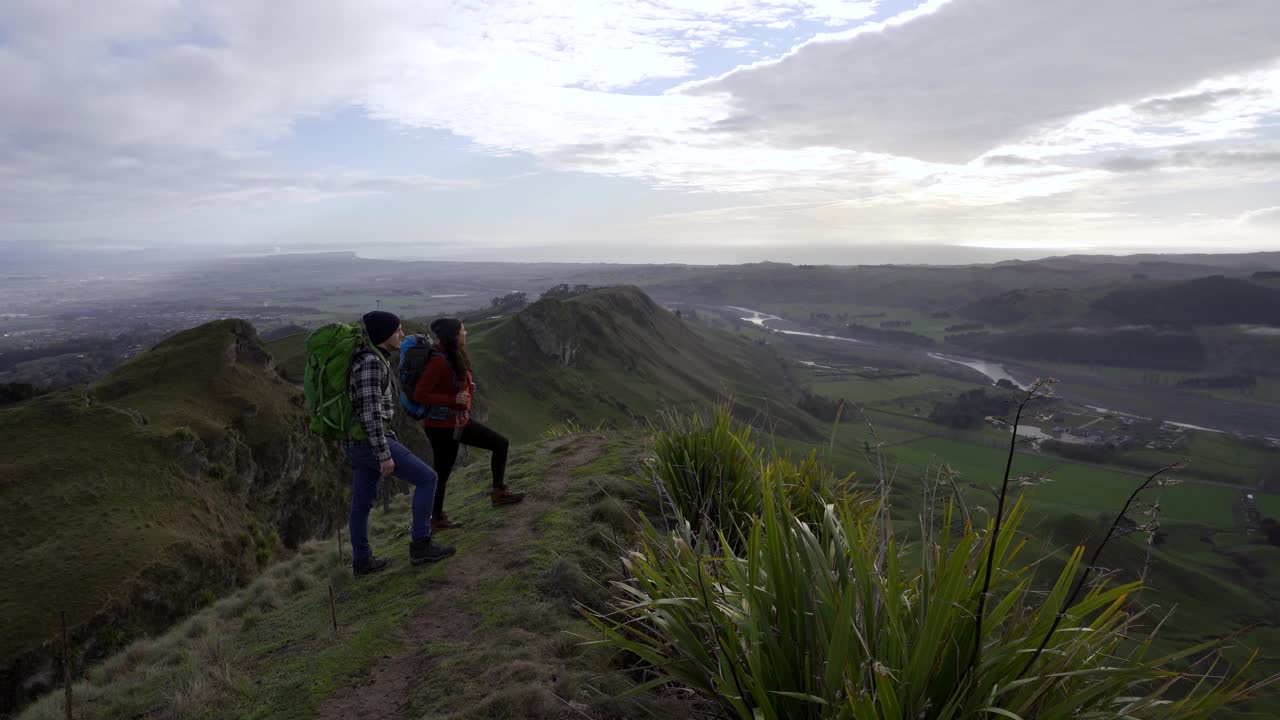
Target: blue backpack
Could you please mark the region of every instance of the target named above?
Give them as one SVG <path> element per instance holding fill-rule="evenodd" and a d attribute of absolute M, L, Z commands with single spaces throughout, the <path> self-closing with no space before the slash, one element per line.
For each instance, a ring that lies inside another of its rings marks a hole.
<path fill-rule="evenodd" d="M 430 408 L 415 403 L 413 399 L 415 386 L 434 354 L 439 354 L 430 339 L 423 335 L 411 335 L 403 339 L 400 348 L 399 370 L 400 384 L 399 400 L 402 406 L 410 417 L 416 420 L 422 420 L 428 416 Z"/>

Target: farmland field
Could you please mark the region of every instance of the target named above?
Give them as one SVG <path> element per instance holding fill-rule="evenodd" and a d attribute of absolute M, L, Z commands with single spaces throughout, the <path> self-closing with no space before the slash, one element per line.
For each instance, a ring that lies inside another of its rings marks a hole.
<path fill-rule="evenodd" d="M 998 486 L 1007 453 L 1007 432 L 984 426 L 981 430 L 958 431 L 909 414 L 918 404 L 925 413 L 933 401 L 975 386 L 947 378 L 921 375 L 891 380 L 848 379 L 839 381 L 809 380 L 809 387 L 822 394 L 870 404 L 866 417 L 875 427 L 887 464 L 897 483 L 918 483 L 943 462 L 957 474 L 962 485 Z M 1259 470 L 1280 459 L 1278 452 L 1252 447 L 1225 434 L 1189 431 L 1186 446 L 1173 451 L 1144 449 L 1125 452 L 1115 463 L 1128 461 L 1157 468 L 1190 457 L 1192 471 L 1174 475 L 1187 482 L 1148 493 L 1159 500 L 1162 518 L 1208 525 L 1225 529 L 1233 526 L 1232 505 L 1241 492 L 1226 484 L 1236 482 L 1247 488 L 1255 484 Z M 1071 513 L 1089 516 L 1118 509 L 1144 476 L 1141 469 L 1127 471 L 1074 462 L 1048 454 L 1024 452 L 1016 453 L 1012 475 L 1041 472 L 1051 480 L 1025 488 L 1028 496 Z M 843 423 L 837 431 L 833 460 L 864 463 L 872 434 L 861 420 Z M 1280 515 L 1280 495 L 1259 494 L 1258 505 L 1264 515 Z M 1198 482 L 1209 478 L 1218 484 Z M 1098 421 L 1114 428 L 1112 421 Z"/>

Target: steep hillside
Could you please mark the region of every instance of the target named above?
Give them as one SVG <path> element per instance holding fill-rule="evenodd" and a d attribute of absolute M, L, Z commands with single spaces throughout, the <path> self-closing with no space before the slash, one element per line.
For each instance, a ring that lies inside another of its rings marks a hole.
<path fill-rule="evenodd" d="M 738 336 L 688 325 L 634 287 L 601 289 L 564 300 L 542 300 L 512 316 L 477 324 L 469 329 L 470 351 L 477 369 L 481 410 L 492 424 L 518 441 L 534 438 L 546 427 L 566 420 L 588 425 L 603 422 L 625 427 L 656 418 L 662 411 L 704 408 L 722 399 L 733 398 L 740 414 L 772 425 L 779 433 L 805 437 L 817 432 L 810 418 L 796 407 L 797 392 L 784 360 L 769 347 Z"/>
<path fill-rule="evenodd" d="M 330 529 L 341 510 L 334 457 L 307 432 L 300 393 L 277 376 L 272 360 L 247 322 L 226 319 L 175 335 L 90 386 L 54 393 L 0 410 L 0 539 L 7 551 L 0 563 L 0 619 L 0 665 L 5 691 L 1 711 L 54 680 L 53 648 L 60 612 L 65 609 L 74 645 L 85 659 L 99 657 L 142 633 L 159 631 L 178 617 L 251 578 L 279 551 Z"/>

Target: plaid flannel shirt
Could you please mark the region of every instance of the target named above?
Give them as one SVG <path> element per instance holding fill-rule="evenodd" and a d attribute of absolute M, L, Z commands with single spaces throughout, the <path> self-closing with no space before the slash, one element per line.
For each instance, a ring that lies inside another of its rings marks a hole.
<path fill-rule="evenodd" d="M 380 462 L 391 458 L 387 435 L 394 437 L 388 430 L 393 417 L 395 402 L 394 384 L 391 380 L 389 364 L 377 351 L 362 354 L 353 361 L 349 377 L 348 390 L 352 402 L 353 418 L 365 429 L 370 445 Z M 350 446 L 358 441 L 345 441 L 345 445 Z"/>

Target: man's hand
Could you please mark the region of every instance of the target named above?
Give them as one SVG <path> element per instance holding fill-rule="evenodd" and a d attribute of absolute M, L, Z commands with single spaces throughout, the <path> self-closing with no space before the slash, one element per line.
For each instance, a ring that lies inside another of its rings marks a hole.
<path fill-rule="evenodd" d="M 470 403 L 471 397 L 470 392 L 463 391 L 458 393 L 455 399 L 455 402 L 460 405 L 466 405 Z"/>
<path fill-rule="evenodd" d="M 388 458 L 380 463 L 380 472 L 382 477 L 386 477 L 393 473 L 395 466 L 394 459 Z"/>

